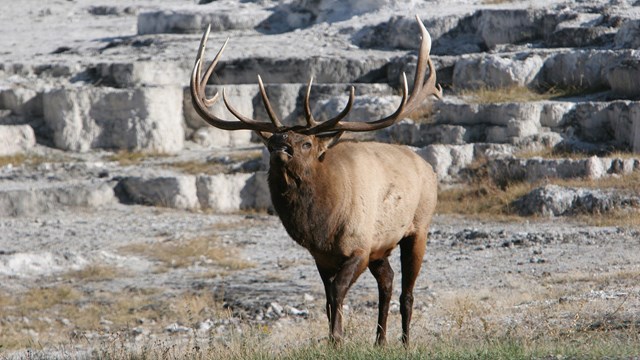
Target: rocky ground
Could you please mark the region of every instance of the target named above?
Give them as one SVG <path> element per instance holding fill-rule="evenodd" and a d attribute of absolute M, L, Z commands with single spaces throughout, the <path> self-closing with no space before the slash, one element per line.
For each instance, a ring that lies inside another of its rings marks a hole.
<path fill-rule="evenodd" d="M 88 330 L 82 321 L 52 307 L 44 313 L 54 324 L 43 328 L 35 327 L 43 315 L 40 311 L 16 317 L 14 306 L 8 307 L 2 320 L 3 332 L 15 339 L 15 330 L 36 343 L 63 342 L 68 353 L 81 355 L 86 348 L 99 348 L 116 334 L 131 345 L 191 339 L 194 335 L 220 342 L 247 324 L 266 324 L 273 329 L 275 346 L 295 334 L 304 341 L 325 337 L 322 286 L 310 256 L 287 237 L 277 218 L 265 214 L 219 215 L 149 207 L 117 205 L 90 211 L 58 211 L 39 216 L 4 219 L 0 222 L 3 235 L 1 276 L 4 294 L 28 294 L 30 289 L 69 286 L 82 294 L 78 304 L 106 301 L 105 307 L 111 310 L 108 293 L 134 297 L 146 291 L 155 294 L 147 306 L 166 300 L 185 307 L 178 299 L 185 294 L 211 294 L 216 300 L 207 306 L 219 308 L 217 313 L 202 312 L 186 316 L 154 315 L 134 309 L 135 323 L 125 327 L 117 323 L 117 314 L 100 310 L 100 324 Z M 637 282 L 640 270 L 636 249 L 640 238 L 638 231 L 615 227 L 592 227 L 564 220 L 544 220 L 506 223 L 437 215 L 433 225 L 422 275 L 417 283 L 415 327 L 419 338 L 442 336 L 457 331 L 481 332 L 480 318 L 490 334 L 501 335 L 510 327 L 516 335 L 525 332 L 531 336 L 612 329 L 630 331 L 639 325 L 637 315 L 640 310 L 640 289 Z M 219 239 L 220 245 L 234 251 L 227 259 L 245 265 L 236 267 L 193 256 L 186 265 L 160 270 L 158 259 L 130 250 L 136 245 L 149 248 L 183 244 L 203 236 Z M 359 331 L 373 337 L 377 290 L 374 278 L 366 272 L 349 293 L 347 304 L 350 314 L 369 321 Z M 118 274 L 96 279 L 66 276 L 75 270 L 97 265 L 116 268 Z M 394 339 L 398 335 L 399 315 L 397 305 L 398 288 L 396 284 L 391 322 Z M 391 257 L 394 268 L 399 275 L 398 254 Z M 75 340 L 73 334 L 81 334 L 81 340 Z"/>
<path fill-rule="evenodd" d="M 521 181 L 544 184 L 545 179 L 598 179 L 629 176 L 640 169 L 639 61 L 640 5 L 631 1 L 380 1 L 215 1 L 200 5 L 188 0 L 154 1 L 139 0 L 113 5 L 99 0 L 42 2 L 29 0 L 0 4 L 0 218 L 0 357 L 13 355 L 12 350 L 71 344 L 73 351 L 86 351 L 118 333 L 135 343 L 200 336 L 222 339 L 245 325 L 265 324 L 280 338 L 321 328 L 305 339 L 325 336 L 322 286 L 309 255 L 289 239 L 275 216 L 269 214 L 264 155 L 249 133 L 228 133 L 207 127 L 192 110 L 186 86 L 204 23 L 213 23 L 210 49 L 232 38 L 209 91 L 225 87 L 232 102 L 251 117 L 264 118 L 255 82 L 257 72 L 264 77 L 273 105 L 286 123 L 298 122 L 306 80 L 313 74 L 317 84 L 312 93 L 313 112 L 327 116 L 343 107 L 348 82 L 358 85 L 353 117 L 378 118 L 394 110 L 399 74 L 415 67 L 416 13 L 423 19 L 434 40 L 432 54 L 446 96 L 426 113 L 429 120 L 411 118 L 372 136 L 379 140 L 411 145 L 436 169 L 443 189 L 463 185 L 470 168 L 482 162 L 495 182 Z M 417 292 L 415 325 L 425 337 L 466 330 L 502 334 L 507 330 L 544 334 L 637 329 L 640 304 L 638 230 L 627 226 L 600 227 L 577 222 L 572 215 L 606 212 L 614 208 L 636 209 L 640 204 L 638 194 L 629 191 L 543 186 L 514 203 L 523 218 L 493 220 L 487 217 L 436 216 Z M 349 294 L 348 306 L 354 315 L 375 319 L 376 284 L 366 273 Z M 477 101 L 478 92 L 499 90 L 509 100 Z M 555 148 L 561 154 L 581 153 L 577 156 L 534 157 L 521 155 Z M 515 88 L 547 96 L 513 100 L 508 93 Z M 117 305 L 129 298 L 133 304 L 121 309 Z"/>

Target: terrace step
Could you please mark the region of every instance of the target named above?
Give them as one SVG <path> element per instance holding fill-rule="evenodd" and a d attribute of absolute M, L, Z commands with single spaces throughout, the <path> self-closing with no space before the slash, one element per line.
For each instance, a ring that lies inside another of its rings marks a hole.
<path fill-rule="evenodd" d="M 72 181 L 53 181 L 49 182 L 43 181 L 11 182 L 4 181 L 0 182 L 0 216 L 23 216 L 40 214 L 64 207 L 84 207 L 97 208 L 116 202 L 112 185 L 105 181 L 91 180 L 74 180 Z"/>

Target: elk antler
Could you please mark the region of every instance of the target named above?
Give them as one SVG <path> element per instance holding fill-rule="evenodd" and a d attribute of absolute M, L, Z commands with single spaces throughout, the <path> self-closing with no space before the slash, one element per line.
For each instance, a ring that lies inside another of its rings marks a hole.
<path fill-rule="evenodd" d="M 206 85 L 226 46 L 229 39 L 227 39 L 214 58 L 208 67 L 204 75 L 201 74 L 202 66 L 202 60 L 210 30 L 210 24 L 202 37 L 198 53 L 191 76 L 190 89 L 193 104 L 195 109 L 198 113 L 206 122 L 215 127 L 225 130 L 237 130 L 244 129 L 274 133 L 280 130 L 283 126 L 274 114 L 260 78 L 259 76 L 260 91 L 272 122 L 270 123 L 258 121 L 243 116 L 229 104 L 223 91 L 224 102 L 227 108 L 241 122 L 222 120 L 207 109 L 219 99 L 219 93 L 217 93 L 211 98 L 207 98 L 205 91 Z"/>
<path fill-rule="evenodd" d="M 360 132 L 377 130 L 391 125 L 406 116 L 419 107 L 429 94 L 442 99 L 442 88 L 436 84 L 436 75 L 434 67 L 429 55 L 431 47 L 431 38 L 420 18 L 416 16 L 421 32 L 422 37 L 412 92 L 409 96 L 406 76 L 403 72 L 402 100 L 399 107 L 394 113 L 382 119 L 366 122 L 342 122 L 352 109 L 356 92 L 352 85 L 347 105 L 336 117 L 320 123 L 316 122 L 311 112 L 310 95 L 313 78 L 309 80 L 304 102 L 304 108 L 307 127 L 285 127 L 278 119 L 269 101 L 262 79 L 258 75 L 258 82 L 261 96 L 271 122 L 258 121 L 244 116 L 231 106 L 227 99 L 223 89 L 223 100 L 227 109 L 241 122 L 222 120 L 207 109 L 218 100 L 220 94 L 216 93 L 212 98 L 206 98 L 205 87 L 229 39 L 227 39 L 205 72 L 204 76 L 201 75 L 202 59 L 210 30 L 210 25 L 203 35 L 191 78 L 190 90 L 194 106 L 199 115 L 212 126 L 226 130 L 234 130 L 245 129 L 273 133 L 291 130 L 308 135 L 330 132 L 340 132 L 345 131 Z M 429 78 L 424 79 L 427 67 L 429 68 Z"/>
<path fill-rule="evenodd" d="M 365 122 L 343 122 L 339 121 L 345 116 L 335 118 L 301 131 L 306 134 L 317 134 L 322 132 L 345 131 L 360 132 L 377 130 L 391 125 L 406 116 L 419 107 L 424 100 L 431 94 L 441 100 L 442 96 L 442 90 L 440 86 L 436 84 L 436 73 L 433 64 L 429 55 L 431 47 L 431 38 L 420 18 L 416 15 L 417 20 L 420 28 L 422 37 L 414 80 L 414 86 L 410 96 L 407 98 L 408 88 L 406 74 L 403 73 L 403 91 L 401 103 L 397 110 L 392 114 L 380 120 Z M 429 76 L 425 81 L 426 68 L 429 67 Z"/>

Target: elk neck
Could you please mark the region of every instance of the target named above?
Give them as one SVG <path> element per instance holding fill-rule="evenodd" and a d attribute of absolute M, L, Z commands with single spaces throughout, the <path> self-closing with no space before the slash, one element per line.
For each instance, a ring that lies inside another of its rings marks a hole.
<path fill-rule="evenodd" d="M 334 218 L 336 207 L 333 203 L 336 198 L 328 193 L 335 189 L 331 177 L 330 170 L 319 160 L 310 165 L 304 166 L 293 164 L 272 163 L 269 170 L 268 181 L 273 205 L 285 228 L 291 237 L 298 243 L 308 249 L 324 250 L 331 246 L 328 242 L 331 237 L 326 235 L 339 230 L 337 224 L 330 220 Z"/>
<path fill-rule="evenodd" d="M 314 166 L 302 165 L 296 162 L 284 163 L 272 160 L 268 174 L 268 181 L 271 195 L 274 206 L 279 214 L 303 207 L 305 203 L 312 202 L 314 197 L 317 196 L 316 184 L 319 179 L 317 167 L 318 163 L 313 163 Z"/>

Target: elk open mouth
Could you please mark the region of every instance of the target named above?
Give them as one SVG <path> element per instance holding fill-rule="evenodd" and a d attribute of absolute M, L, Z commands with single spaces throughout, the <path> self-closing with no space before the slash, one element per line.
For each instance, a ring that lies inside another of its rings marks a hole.
<path fill-rule="evenodd" d="M 293 157 L 293 150 L 291 147 L 284 145 L 277 145 L 279 146 L 274 146 L 269 149 L 272 156 L 272 157 L 276 157 L 283 161 L 287 161 L 291 158 Z"/>
<path fill-rule="evenodd" d="M 293 153 L 292 148 L 286 145 L 282 144 L 283 145 L 276 145 L 270 146 L 269 150 L 270 150 L 271 153 L 275 153 L 284 152 L 290 156 L 294 155 L 291 153 Z"/>

